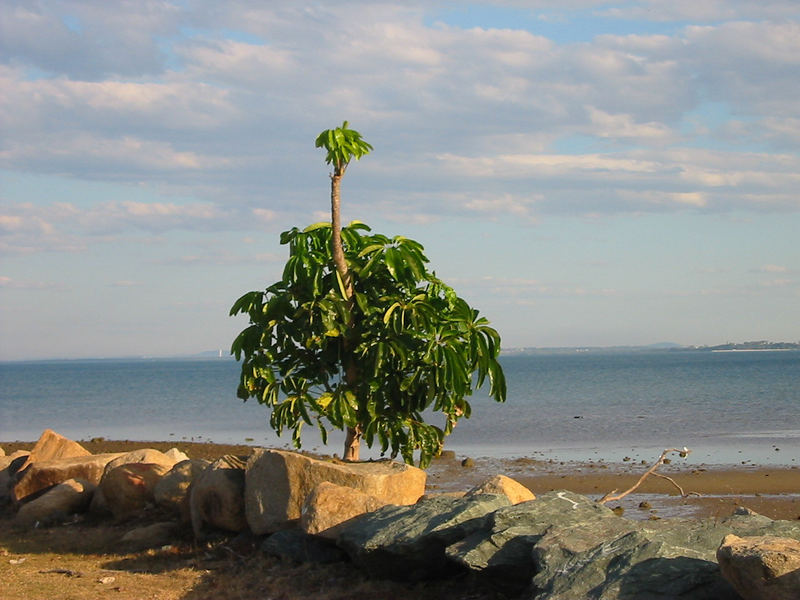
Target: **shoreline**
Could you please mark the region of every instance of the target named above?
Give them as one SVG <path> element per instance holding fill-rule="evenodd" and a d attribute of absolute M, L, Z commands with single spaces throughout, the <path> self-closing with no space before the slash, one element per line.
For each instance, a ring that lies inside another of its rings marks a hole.
<path fill-rule="evenodd" d="M 662 464 L 656 473 L 672 478 L 687 496 L 682 498 L 677 487 L 662 478 L 650 477 L 633 493 L 619 501 L 607 503 L 611 507 L 621 506 L 626 517 L 634 519 L 722 517 L 732 513 L 737 507 L 743 506 L 773 519 L 800 520 L 800 467 L 748 464 L 732 465 L 697 465 L 675 457 L 669 464 Z M 497 474 L 509 476 L 538 494 L 563 488 L 596 499 L 613 490 L 621 492 L 630 488 L 655 461 L 620 462 L 592 461 L 558 461 L 535 458 L 496 458 L 478 457 L 471 460 L 472 466 L 462 466 L 462 456 L 446 450 L 442 457 L 434 460 L 428 469 L 427 493 L 460 493 Z M 214 459 L 225 454 L 248 455 L 259 446 L 246 444 L 219 444 L 210 442 L 108 440 L 97 438 L 78 442 L 92 454 L 128 451 L 143 448 L 153 448 L 163 451 L 176 447 L 192 458 Z M 0 446 L 8 455 L 17 450 L 30 450 L 35 442 L 0 442 Z"/>

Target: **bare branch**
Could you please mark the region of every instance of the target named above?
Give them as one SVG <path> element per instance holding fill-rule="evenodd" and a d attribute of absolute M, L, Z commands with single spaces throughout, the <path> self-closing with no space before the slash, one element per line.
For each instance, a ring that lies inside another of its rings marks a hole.
<path fill-rule="evenodd" d="M 619 500 L 633 492 L 651 475 L 668 480 L 678 489 L 682 497 L 687 497 L 683 490 L 675 481 L 668 477 L 655 472 L 659 466 L 663 464 L 666 458 L 669 453 L 678 453 L 683 459 L 692 451 L 685 447 L 681 449 L 673 448 L 665 449 L 657 460 L 639 479 L 633 486 L 626 491 L 616 495 L 614 495 L 617 491 L 616 489 L 609 492 L 596 502 L 603 504 L 610 501 L 615 501 Z M 693 492 L 687 495 L 695 494 L 700 495 Z"/>

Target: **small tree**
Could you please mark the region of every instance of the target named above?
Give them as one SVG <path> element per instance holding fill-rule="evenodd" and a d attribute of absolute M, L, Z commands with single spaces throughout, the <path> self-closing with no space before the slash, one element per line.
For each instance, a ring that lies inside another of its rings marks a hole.
<path fill-rule="evenodd" d="M 331 250 L 335 267 L 342 284 L 344 296 L 346 300 L 347 328 L 343 339 L 346 361 L 344 365 L 345 377 L 349 385 L 357 383 L 358 373 L 351 350 L 355 342 L 354 337 L 355 331 L 353 327 L 354 290 L 349 269 L 345 258 L 341 234 L 340 199 L 340 191 L 341 181 L 352 159 L 358 160 L 374 148 L 363 139 L 360 133 L 348 127 L 348 122 L 344 121 L 342 127 L 323 131 L 316 139 L 315 146 L 327 150 L 326 163 L 333 166 L 333 171 L 330 175 L 331 183 Z M 361 437 L 363 433 L 362 427 L 358 424 L 346 428 L 345 447 L 343 457 L 347 460 L 358 460 Z"/>
<path fill-rule="evenodd" d="M 235 302 L 230 314 L 248 313 L 251 323 L 235 340 L 231 349 L 238 361 L 243 359 L 238 395 L 245 400 L 252 397 L 271 407 L 270 425 L 280 434 L 284 428 L 292 429 L 294 446 L 300 447 L 302 426 L 316 424 L 325 443 L 329 426 L 348 431 L 344 457 L 358 461 L 360 437 L 371 447 L 377 438 L 382 450 L 411 463 L 417 450 L 421 466 L 427 465 L 461 416 L 470 416 L 469 395 L 489 378 L 491 397 L 502 403 L 507 389 L 499 361 L 500 339 L 495 329 L 450 288 L 427 269 L 428 260 L 418 242 L 399 236 L 392 238 L 373 233 L 364 223 L 355 222 L 337 231 L 339 184 L 350 158 L 364 155 L 353 152 L 337 162 L 337 154 L 324 142 L 337 134 L 327 130 L 316 141 L 328 150 L 328 162 L 334 165 L 332 180 L 332 223 L 319 223 L 302 230 L 294 228 L 281 234 L 281 243 L 289 245 L 289 257 L 280 280 L 263 291 L 250 291 Z M 430 409 L 445 415 L 443 428 L 425 422 L 424 413 Z M 356 131 L 352 137 L 343 136 L 339 148 L 355 140 L 366 145 Z"/>

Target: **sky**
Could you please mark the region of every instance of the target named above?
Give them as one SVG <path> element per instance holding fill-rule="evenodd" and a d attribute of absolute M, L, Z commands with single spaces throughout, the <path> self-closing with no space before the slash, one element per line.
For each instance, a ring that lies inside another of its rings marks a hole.
<path fill-rule="evenodd" d="M 0 360 L 170 355 L 228 348 L 247 320 L 227 316 L 236 297 L 279 280 L 287 254 L 279 232 L 329 218 L 329 169 L 313 141 L 319 132 L 348 120 L 375 149 L 348 170 L 342 188 L 342 220 L 363 220 L 377 232 L 414 238 L 424 245 L 434 271 L 494 324 L 507 347 L 603 346 L 666 343 L 705 345 L 752 340 L 800 341 L 800 8 L 795 0 L 630 0 L 546 0 L 479 2 L 285 1 L 265 2 L 181 0 L 4 0 L 0 18 Z"/>

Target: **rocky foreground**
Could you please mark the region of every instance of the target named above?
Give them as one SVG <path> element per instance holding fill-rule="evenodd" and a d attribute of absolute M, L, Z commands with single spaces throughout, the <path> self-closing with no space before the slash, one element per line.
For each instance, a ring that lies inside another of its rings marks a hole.
<path fill-rule="evenodd" d="M 722 519 L 630 521 L 579 493 L 558 489 L 535 496 L 518 482 L 503 476 L 490 477 L 465 493 L 425 495 L 426 472 L 394 462 L 344 463 L 284 451 L 258 449 L 249 456 L 228 455 L 213 461 L 191 458 L 176 450 L 141 449 L 125 453 L 91 454 L 80 445 L 47 430 L 30 452 L 20 451 L 0 459 L 0 500 L 13 509 L 15 527 L 27 528 L 62 522 L 73 514 L 87 512 L 126 522 L 156 506 L 171 518 L 128 530 L 119 544 L 141 547 L 161 547 L 188 528 L 197 540 L 223 532 L 256 536 L 263 552 L 301 561 L 328 563 L 348 560 L 376 578 L 423 580 L 472 573 L 511 595 L 539 599 L 683 598 L 687 599 L 800 598 L 800 521 L 773 520 L 744 509 Z"/>

